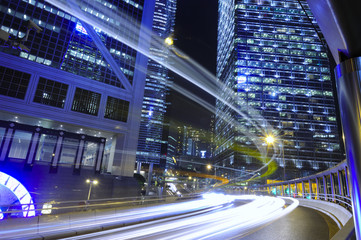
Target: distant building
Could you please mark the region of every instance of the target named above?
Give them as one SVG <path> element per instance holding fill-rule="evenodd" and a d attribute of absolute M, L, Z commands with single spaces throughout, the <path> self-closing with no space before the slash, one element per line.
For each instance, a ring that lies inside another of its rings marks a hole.
<path fill-rule="evenodd" d="M 144 163 L 152 163 L 164 166 L 165 157 L 162 151 L 162 145 L 167 145 L 167 136 L 162 135 L 168 131 L 163 131 L 166 124 L 165 119 L 165 114 L 170 104 L 166 102 L 166 98 L 169 92 L 169 86 L 171 82 L 169 78 L 168 69 L 155 61 L 148 59 L 148 69 L 145 86 L 140 126 L 137 153 L 137 162 Z M 153 25 L 152 29 L 156 36 L 164 40 L 169 37 L 172 37 L 174 30 L 176 6 L 176 0 L 155 0 L 155 9 L 153 19 Z M 165 43 L 161 48 L 152 42 L 150 49 L 150 53 L 155 56 L 158 60 L 168 62 L 168 63 L 172 61 L 169 56 L 170 46 Z"/>
<path fill-rule="evenodd" d="M 306 1 L 288 1 L 274 0 L 270 1 L 228 0 L 219 1 L 217 76 L 221 81 L 232 89 L 239 100 L 243 102 L 243 107 L 248 106 L 255 109 L 276 130 L 273 134 L 277 136 L 275 144 L 284 147 L 284 156 L 280 155 L 275 160 L 279 168 L 278 177 L 281 178 L 282 169 L 286 167 L 286 178 L 290 178 L 308 174 L 332 167 L 343 159 L 335 102 L 334 89 L 329 59 L 325 49 L 318 37 L 315 27 L 316 23 L 313 19 L 308 7 Z M 221 117 L 226 116 L 237 121 L 240 125 L 247 128 L 249 132 L 262 137 L 260 132 L 254 126 L 248 126 L 243 118 L 227 107 L 220 101 L 216 102 L 216 118 L 215 127 L 217 148 L 215 154 L 219 165 L 239 168 L 258 169 L 262 164 L 249 154 L 237 150 L 241 147 L 256 150 L 250 139 L 237 131 L 237 127 L 226 121 Z M 300 3 L 303 5 L 311 19 L 308 18 Z"/>

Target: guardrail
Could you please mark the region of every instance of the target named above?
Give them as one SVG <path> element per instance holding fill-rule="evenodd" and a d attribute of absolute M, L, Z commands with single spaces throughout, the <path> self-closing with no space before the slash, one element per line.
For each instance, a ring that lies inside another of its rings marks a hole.
<path fill-rule="evenodd" d="M 270 181 L 269 179 L 267 184 L 255 187 L 252 189 L 254 193 L 264 194 L 278 196 L 284 196 L 298 198 L 319 200 L 334 203 L 348 210 L 351 217 L 352 215 L 352 201 L 350 195 L 350 189 L 348 179 L 348 168 L 346 160 L 345 160 L 334 167 L 313 175 L 301 178 L 294 179 L 286 181 Z M 352 239 L 355 233 L 352 216 L 351 218 L 332 239 Z"/>
<path fill-rule="evenodd" d="M 270 181 L 266 184 L 252 188 L 256 192 L 266 192 L 271 195 L 282 196 L 296 197 L 320 200 L 336 203 L 344 207 L 352 213 L 352 205 L 350 195 L 350 187 L 349 189 L 347 166 L 346 160 L 345 160 L 334 167 L 313 175 L 301 178 L 284 181 Z"/>
<path fill-rule="evenodd" d="M 61 215 L 79 212 L 102 211 L 112 209 L 117 210 L 123 208 L 154 204 L 159 203 L 170 202 L 174 202 L 180 200 L 184 200 L 192 198 L 196 198 L 200 196 L 200 194 L 187 194 L 180 196 L 165 196 L 161 197 L 155 196 L 140 196 L 136 197 L 116 198 L 103 199 L 83 200 L 71 201 L 39 203 L 36 204 L 35 215 L 38 218 L 42 216 L 53 215 Z M 0 211 L 0 221 L 2 218 L 3 221 L 10 218 L 19 218 L 23 217 L 23 205 L 19 204 L 15 204 L 13 205 L 1 206 Z M 6 211 L 1 211 L 1 208 L 9 210 Z"/>

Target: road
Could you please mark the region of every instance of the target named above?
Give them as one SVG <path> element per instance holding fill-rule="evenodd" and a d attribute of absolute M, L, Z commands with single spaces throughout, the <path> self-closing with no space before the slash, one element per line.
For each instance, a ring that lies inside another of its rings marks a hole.
<path fill-rule="evenodd" d="M 244 236 L 266 224 L 271 222 L 287 214 L 297 207 L 299 201 L 295 200 L 290 206 L 285 207 L 285 201 L 279 198 L 267 197 L 246 196 L 248 197 L 240 197 L 233 199 L 230 203 L 220 205 L 200 211 L 179 216 L 171 217 L 133 225 L 120 228 L 73 237 L 65 239 L 150 239 L 180 239 L 184 240 L 189 239 L 221 239 Z M 221 196 L 214 195 L 211 199 L 216 199 L 220 200 Z"/>
<path fill-rule="evenodd" d="M 71 223 L 62 221 L 47 223 L 36 229 L 31 226 L 1 232 L 0 239 L 54 238 L 61 239 L 169 239 L 243 239 L 247 240 L 258 239 L 327 239 L 336 231 L 337 226 L 332 230 L 332 221 L 314 210 L 298 207 L 298 200 L 292 200 L 290 205 L 286 205 L 282 198 L 250 196 L 227 196 L 219 194 L 208 194 L 201 199 L 169 204 L 125 210 L 116 214 L 106 214 L 95 217 L 85 217 L 74 219 Z"/>

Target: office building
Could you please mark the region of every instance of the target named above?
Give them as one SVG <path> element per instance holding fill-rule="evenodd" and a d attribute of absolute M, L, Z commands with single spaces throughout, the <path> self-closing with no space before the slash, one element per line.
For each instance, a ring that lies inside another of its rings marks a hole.
<path fill-rule="evenodd" d="M 313 19 L 306 2 L 293 0 L 286 1 L 274 0 L 220 0 L 219 5 L 217 71 L 217 77 L 232 90 L 243 107 L 254 108 L 274 129 L 275 144 L 284 149 L 283 155 L 280 151 L 275 160 L 278 166 L 279 171 L 276 177 L 289 179 L 332 167 L 343 159 L 335 103 L 334 86 L 332 70 L 325 46 L 321 43 L 317 30 L 317 24 Z M 262 138 L 264 133 L 247 124 L 247 120 L 232 111 L 220 101 L 216 102 L 216 121 L 215 126 L 217 147 L 215 153 L 218 165 L 249 169 L 257 169 L 262 166 L 261 162 L 250 155 L 236 150 L 248 148 L 252 151 L 256 149 L 251 140 L 246 136 L 236 131 L 238 127 L 224 120 L 223 115 L 237 120 L 238 124 L 248 129 L 248 133 L 253 133 Z M 285 176 L 281 176 L 283 167 L 287 167 Z"/>
<path fill-rule="evenodd" d="M 5 0 L 0 3 L 0 26 L 1 30 L 0 61 L 0 158 L 1 170 L 18 176 L 19 181 L 28 183 L 28 187 L 38 187 L 36 191 L 47 190 L 49 197 L 53 193 L 62 198 L 61 188 L 65 194 L 66 186 L 83 190 L 84 177 L 74 179 L 75 175 L 93 177 L 97 174 L 121 176 L 125 178 L 133 175 L 145 78 L 144 70 L 147 66 L 147 58 L 99 27 L 94 27 L 61 8 L 56 7 L 43 0 L 27 0 L 9 1 Z M 141 23 L 141 29 L 151 28 L 154 10 L 154 0 L 116 0 L 112 1 L 98 0 L 78 6 L 74 5 L 72 9 L 80 10 L 82 18 L 91 19 L 110 29 L 116 29 L 123 24 L 114 14 L 124 14 L 131 24 Z M 116 190 L 112 190 L 119 183 L 113 183 L 110 177 L 101 184 L 109 183 L 108 192 L 101 195 L 110 197 Z M 135 43 L 145 49 L 149 49 L 150 39 L 143 36 L 142 41 Z M 83 192 L 79 190 L 71 196 L 80 199 Z M 67 183 L 57 181 L 58 178 L 67 178 Z M 145 31 L 139 31 L 139 35 L 133 36 L 136 40 Z M 38 184 L 48 184 L 44 189 Z M 104 188 L 98 191 L 108 191 Z"/>
<path fill-rule="evenodd" d="M 166 158 L 162 152 L 162 146 L 167 145 L 167 136 L 163 136 L 163 134 L 169 131 L 163 131 L 166 124 L 165 119 L 165 114 L 169 105 L 166 100 L 166 98 L 169 92 L 169 84 L 171 84 L 168 73 L 168 69 L 156 61 L 149 59 L 144 94 L 138 143 L 137 156 L 137 163 L 150 163 L 159 164 L 164 167 Z M 172 60 L 169 55 L 170 46 L 164 42 L 160 47 L 157 43 L 159 39 L 171 39 L 174 29 L 176 5 L 176 0 L 156 0 L 153 21 L 153 31 L 158 39 L 154 39 L 151 44 L 150 51 L 157 61 L 171 63 Z"/>

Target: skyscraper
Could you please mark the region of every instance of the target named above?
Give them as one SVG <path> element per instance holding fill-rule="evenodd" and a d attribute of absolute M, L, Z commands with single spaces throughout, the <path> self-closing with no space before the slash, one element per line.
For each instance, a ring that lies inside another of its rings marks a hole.
<path fill-rule="evenodd" d="M 240 101 L 247 107 L 254 108 L 274 129 L 273 133 L 276 139 L 275 143 L 285 150 L 275 158 L 280 170 L 286 167 L 286 179 L 329 168 L 343 159 L 340 141 L 330 64 L 325 47 L 320 40 L 316 30 L 317 26 L 308 8 L 306 1 L 254 0 L 220 0 L 219 5 L 217 71 L 217 76 L 225 85 L 230 87 Z M 244 152 L 239 152 L 237 146 L 253 149 L 255 148 L 247 137 L 237 132 L 237 127 L 226 121 L 221 116 L 225 114 L 230 116 L 251 132 L 261 137 L 260 133 L 255 127 L 247 125 L 247 121 L 227 107 L 220 101 L 216 102 L 216 137 L 217 147 L 215 154 L 220 165 L 242 167 L 250 169 L 255 169 L 260 166 L 258 161 Z"/>
<path fill-rule="evenodd" d="M 168 74 L 168 69 L 157 62 L 153 60 L 148 60 L 148 68 L 145 86 L 142 110 L 137 153 L 137 161 L 141 163 L 151 163 L 160 164 L 161 159 L 166 159 L 161 156 L 161 152 L 162 144 L 167 144 L 167 138 L 162 139 L 163 130 L 165 122 L 165 114 L 167 110 L 167 106 L 166 97 L 169 91 L 169 86 L 170 82 Z M 156 0 L 153 21 L 153 25 L 152 29 L 157 38 L 164 39 L 171 38 L 174 30 L 176 6 L 176 0 Z M 152 44 L 151 42 L 150 52 L 157 60 L 169 62 L 171 61 L 167 52 L 171 51 L 170 46 L 165 43 L 160 48 L 154 39 Z M 164 166 L 165 162 L 161 164 Z"/>
<path fill-rule="evenodd" d="M 58 7 L 45 1 L 26 0 L 4 1 L 0 5 L 0 24 L 2 37 L 0 51 L 0 120 L 1 152 L 0 162 L 22 162 L 30 168 L 37 164 L 48 165 L 53 169 L 64 167 L 73 168 L 75 172 L 86 170 L 125 176 L 133 176 L 135 157 L 139 127 L 147 58 L 129 46 L 118 40 L 116 34 L 133 41 L 134 46 L 140 46 L 144 49 L 149 49 L 150 38 L 144 37 L 139 41 L 145 27 L 151 27 L 154 10 L 154 0 L 121 0 L 84 2 L 79 6 L 70 1 L 65 4 L 61 1 L 53 1 Z M 122 29 L 124 23 L 136 29 L 135 33 Z M 87 20 L 98 23 L 98 27 L 93 27 Z"/>

